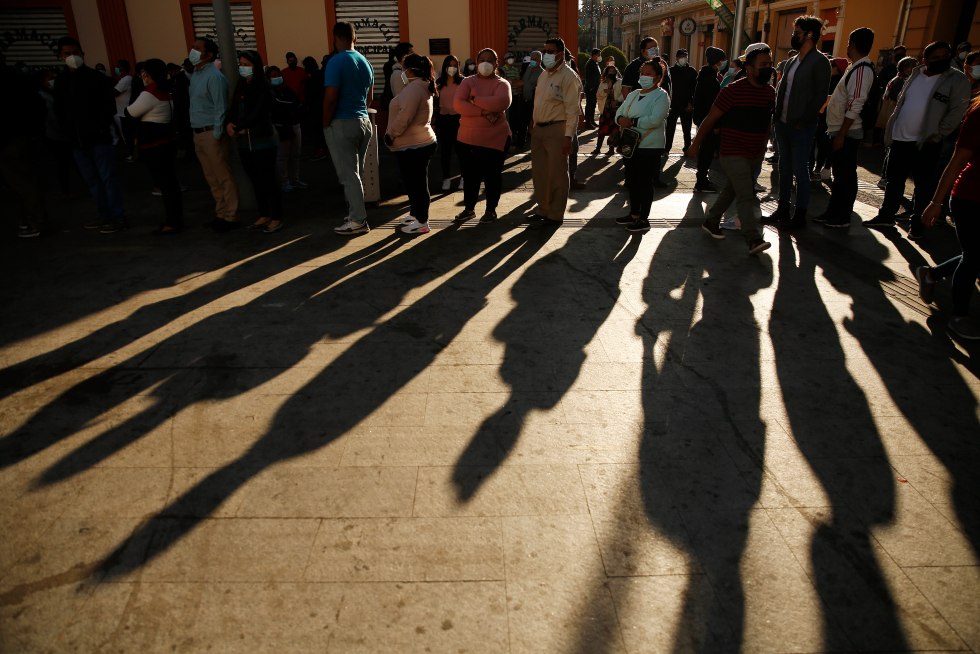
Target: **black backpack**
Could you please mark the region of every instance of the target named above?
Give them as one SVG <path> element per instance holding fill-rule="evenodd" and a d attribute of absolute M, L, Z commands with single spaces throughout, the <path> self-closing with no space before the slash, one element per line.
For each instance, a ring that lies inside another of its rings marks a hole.
<path fill-rule="evenodd" d="M 872 77 L 872 84 L 868 92 L 868 96 L 860 112 L 861 124 L 863 130 L 867 130 L 874 129 L 877 119 L 882 97 L 882 90 L 877 83 L 876 75 L 874 67 L 870 62 L 864 62 L 852 68 L 843 79 L 842 83 L 846 86 L 851 76 L 859 67 L 866 66 L 871 71 Z"/>

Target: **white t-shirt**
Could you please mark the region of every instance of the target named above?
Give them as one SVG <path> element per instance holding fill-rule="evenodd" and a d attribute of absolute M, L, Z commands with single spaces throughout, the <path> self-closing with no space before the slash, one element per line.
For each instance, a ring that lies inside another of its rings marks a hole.
<path fill-rule="evenodd" d="M 905 97 L 901 110 L 894 122 L 892 134 L 893 140 L 908 142 L 918 142 L 927 109 L 935 88 L 942 76 L 938 74 L 930 77 L 920 72 L 903 90 Z"/>
<path fill-rule="evenodd" d="M 170 123 L 172 119 L 172 103 L 168 100 L 161 100 L 148 91 L 143 91 L 132 104 L 128 106 L 128 111 L 131 116 L 143 121 L 163 124 Z"/>
<path fill-rule="evenodd" d="M 119 94 L 115 99 L 117 111 L 117 115 L 122 116 L 129 103 L 129 99 L 132 82 L 132 76 L 126 75 L 118 81 L 114 88 Z"/>
<path fill-rule="evenodd" d="M 795 73 L 799 65 L 798 57 L 784 73 L 782 81 L 786 88 L 783 98 L 783 104 L 780 119 L 785 124 L 788 120 L 788 108 L 790 104 L 790 100 Z"/>

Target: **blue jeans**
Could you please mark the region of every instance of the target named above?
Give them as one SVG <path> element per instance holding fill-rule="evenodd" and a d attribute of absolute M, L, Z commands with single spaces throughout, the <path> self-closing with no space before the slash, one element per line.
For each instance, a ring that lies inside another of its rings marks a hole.
<path fill-rule="evenodd" d="M 807 210 L 810 198 L 809 160 L 816 131 L 816 125 L 805 127 L 795 128 L 777 121 L 774 126 L 779 154 L 779 186 L 778 201 L 780 205 L 786 205 L 790 202 L 793 186 L 793 179 L 795 176 L 797 188 L 797 210 Z"/>
<path fill-rule="evenodd" d="M 97 205 L 100 218 L 106 222 L 126 224 L 122 193 L 115 167 L 115 149 L 110 143 L 96 145 L 89 149 L 73 149 L 73 155 L 79 171 Z"/>
<path fill-rule="evenodd" d="M 349 220 L 358 223 L 366 222 L 367 216 L 362 179 L 365 157 L 373 129 L 370 119 L 365 117 L 353 119 L 334 119 L 329 126 L 323 129 L 324 137 L 340 182 L 344 188 L 345 197 L 349 207 Z"/>

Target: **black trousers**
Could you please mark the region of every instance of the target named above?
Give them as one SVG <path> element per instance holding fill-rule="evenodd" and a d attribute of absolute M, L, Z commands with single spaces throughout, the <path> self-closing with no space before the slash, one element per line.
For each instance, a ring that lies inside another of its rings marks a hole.
<path fill-rule="evenodd" d="M 239 153 L 242 164 L 252 184 L 260 216 L 276 220 L 282 220 L 282 209 L 281 190 L 276 169 L 277 149 L 273 148 L 254 150 L 239 149 Z"/>
<path fill-rule="evenodd" d="M 427 223 L 429 217 L 430 195 L 428 180 L 429 162 L 436 148 L 436 143 L 427 146 L 394 152 L 400 170 L 401 178 L 410 202 L 410 213 L 419 223 Z"/>
<path fill-rule="evenodd" d="M 586 89 L 585 92 L 586 97 L 585 116 L 586 122 L 590 124 L 595 123 L 596 119 L 595 113 L 597 102 L 597 94 L 598 88 L 591 90 Z"/>
<path fill-rule="evenodd" d="M 696 178 L 698 182 L 708 181 L 708 175 L 717 149 L 719 144 L 719 137 L 713 132 L 703 140 L 698 153 Z"/>
<path fill-rule="evenodd" d="M 629 192 L 630 214 L 643 219 L 648 219 L 654 196 L 653 180 L 659 175 L 660 161 L 664 150 L 660 148 L 638 148 L 632 157 L 625 160 L 625 184 Z"/>
<path fill-rule="evenodd" d="M 436 118 L 435 130 L 438 142 L 438 147 L 440 151 L 441 170 L 443 179 L 447 179 L 451 177 L 451 157 L 456 148 L 457 139 L 460 121 L 460 115 L 448 115 L 438 114 Z"/>
<path fill-rule="evenodd" d="M 682 132 L 685 151 L 690 146 L 692 139 L 691 140 L 692 117 L 693 112 L 671 109 L 666 119 L 666 151 L 670 151 L 672 147 L 676 125 L 678 118 L 681 120 Z"/>
<path fill-rule="evenodd" d="M 518 148 L 522 148 L 526 145 L 528 138 L 528 129 L 533 111 L 533 103 L 529 101 L 525 101 L 522 96 L 515 97 L 510 108 L 511 114 L 511 122 L 510 122 L 514 143 Z"/>
<path fill-rule="evenodd" d="M 860 141 L 855 138 L 846 137 L 844 141 L 844 145 L 840 150 L 835 152 L 828 145 L 829 155 L 833 177 L 830 199 L 826 214 L 834 219 L 842 221 L 849 220 L 852 212 L 858 189 L 857 158 Z"/>
<path fill-rule="evenodd" d="M 485 187 L 486 212 L 494 212 L 499 202 L 502 188 L 502 170 L 510 144 L 509 138 L 503 150 L 499 150 L 467 144 L 462 142 L 457 142 L 457 151 L 462 170 L 464 183 L 464 206 L 466 210 L 474 210 L 478 200 L 481 181 Z"/>
<path fill-rule="evenodd" d="M 904 193 L 906 181 L 910 175 L 914 182 L 913 207 L 913 224 L 919 217 L 931 200 L 936 188 L 940 172 L 938 165 L 941 147 L 940 143 L 925 143 L 921 149 L 913 142 L 893 141 L 888 154 L 887 183 L 884 200 L 878 215 L 893 217 L 898 211 Z"/>
<path fill-rule="evenodd" d="M 954 196 L 950 198 L 950 212 L 955 220 L 957 236 L 963 253 L 932 269 L 932 277 L 937 280 L 952 277 L 953 315 L 959 317 L 969 315 L 969 306 L 980 270 L 980 225 L 976 219 L 980 211 L 980 204 Z"/>
<path fill-rule="evenodd" d="M 165 224 L 172 227 L 183 227 L 183 211 L 181 190 L 176 171 L 176 146 L 175 141 L 157 146 L 141 149 L 140 156 L 147 168 L 155 187 L 161 191 L 165 212 Z"/>

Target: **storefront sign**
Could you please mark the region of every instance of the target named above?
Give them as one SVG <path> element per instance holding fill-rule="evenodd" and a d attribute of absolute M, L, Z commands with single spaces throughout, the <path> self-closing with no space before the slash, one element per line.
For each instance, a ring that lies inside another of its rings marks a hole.
<path fill-rule="evenodd" d="M 557 0 L 511 0 L 509 4 L 507 42 L 509 51 L 520 57 L 526 56 L 535 50 L 540 50 L 546 39 L 556 37 L 558 21 L 558 5 Z"/>

